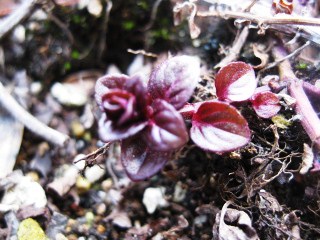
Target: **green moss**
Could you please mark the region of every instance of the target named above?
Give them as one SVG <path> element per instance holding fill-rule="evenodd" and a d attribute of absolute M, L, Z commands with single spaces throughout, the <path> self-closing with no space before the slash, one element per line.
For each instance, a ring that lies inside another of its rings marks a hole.
<path fill-rule="evenodd" d="M 132 30 L 135 26 L 135 22 L 127 20 L 128 21 L 124 21 L 122 24 L 123 29 L 126 30 Z"/>
<path fill-rule="evenodd" d="M 64 69 L 65 71 L 69 71 L 70 70 L 72 66 L 70 62 L 66 62 L 64 65 Z"/>
<path fill-rule="evenodd" d="M 308 66 L 307 63 L 300 62 L 300 64 L 299 62 L 296 66 L 296 69 L 304 70 L 307 69 Z"/>
<path fill-rule="evenodd" d="M 271 119 L 274 124 L 279 128 L 285 129 L 289 127 L 291 125 L 291 121 L 287 120 L 283 115 L 278 114 L 278 115 L 273 116 L 272 119 Z"/>
<path fill-rule="evenodd" d="M 80 54 L 77 50 L 73 50 L 71 54 L 71 56 L 72 58 L 77 60 L 78 58 L 79 60 Z"/>

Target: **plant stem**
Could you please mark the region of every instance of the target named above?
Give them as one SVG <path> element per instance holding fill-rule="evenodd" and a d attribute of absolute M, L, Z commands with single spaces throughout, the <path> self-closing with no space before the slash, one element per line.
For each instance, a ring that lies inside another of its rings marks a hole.
<path fill-rule="evenodd" d="M 17 120 L 23 124 L 31 131 L 42 137 L 48 141 L 52 143 L 61 147 L 65 145 L 69 138 L 70 137 L 57 131 L 49 127 L 37 119 L 24 109 L 7 91 L 4 86 L 0 82 L 0 106 L 2 107 Z"/>
<path fill-rule="evenodd" d="M 300 115 L 302 117 L 301 124 L 312 141 L 315 148 L 319 151 L 320 149 L 320 120 L 317 115 L 308 98 L 303 88 L 303 81 L 297 78 L 294 73 L 291 67 L 290 63 L 287 59 L 279 63 L 279 74 L 281 80 L 287 82 L 288 89 L 289 93 L 292 97 L 296 99 L 295 110 L 296 114 Z M 285 57 L 287 53 L 284 47 L 280 45 L 278 45 L 273 48 L 273 54 L 276 61 Z"/>

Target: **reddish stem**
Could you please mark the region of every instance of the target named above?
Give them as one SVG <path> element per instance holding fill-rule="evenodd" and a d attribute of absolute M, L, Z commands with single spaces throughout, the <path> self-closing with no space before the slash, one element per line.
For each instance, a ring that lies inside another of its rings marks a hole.
<path fill-rule="evenodd" d="M 281 80 L 287 83 L 289 93 L 292 97 L 296 99 L 295 110 L 296 114 L 301 115 L 301 124 L 312 141 L 314 146 L 318 150 L 320 150 L 320 120 L 317 115 L 317 114 L 311 104 L 310 101 L 303 88 L 303 81 L 297 78 L 294 73 L 291 67 L 290 62 L 286 59 L 279 64 L 279 74 Z M 288 54 L 283 46 L 278 45 L 273 48 L 273 54 L 276 60 L 284 58 Z"/>

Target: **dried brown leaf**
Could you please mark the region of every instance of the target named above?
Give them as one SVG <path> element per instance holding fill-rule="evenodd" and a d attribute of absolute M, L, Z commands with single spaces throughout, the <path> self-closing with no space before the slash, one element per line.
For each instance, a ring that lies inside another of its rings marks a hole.
<path fill-rule="evenodd" d="M 233 209 L 227 207 L 232 203 L 229 201 L 224 204 L 224 205 L 220 213 L 216 217 L 216 221 L 213 227 L 213 239 L 226 240 L 255 240 L 259 239 L 255 229 L 252 227 L 252 223 L 250 218 L 246 212 Z"/>

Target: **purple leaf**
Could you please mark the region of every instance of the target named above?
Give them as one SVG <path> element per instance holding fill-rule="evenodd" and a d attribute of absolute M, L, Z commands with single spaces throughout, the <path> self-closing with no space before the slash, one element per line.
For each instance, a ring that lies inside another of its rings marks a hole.
<path fill-rule="evenodd" d="M 191 120 L 196 110 L 196 108 L 194 104 L 186 103 L 179 111 L 179 112 L 185 120 Z"/>
<path fill-rule="evenodd" d="M 253 95 L 251 101 L 252 104 L 255 111 L 259 117 L 264 118 L 270 118 L 277 114 L 279 111 L 281 107 L 279 103 L 279 99 L 278 99 L 277 95 L 269 91 L 264 91 L 266 92 L 259 92 Z"/>
<path fill-rule="evenodd" d="M 160 65 L 152 72 L 148 85 L 148 90 L 151 95 L 152 99 L 163 99 L 173 105 L 176 109 L 180 109 L 189 99 L 192 95 L 195 88 L 200 78 L 200 64 L 198 59 L 194 57 L 186 56 L 177 56 L 169 59 L 164 62 Z"/>
<path fill-rule="evenodd" d="M 218 95 L 219 100 L 231 102 L 238 101 L 243 101 L 249 99 L 253 94 L 257 86 L 257 82 L 253 68 L 249 65 L 243 62 L 233 62 L 220 69 L 216 76 L 215 83 L 216 91 L 217 97 Z"/>
<path fill-rule="evenodd" d="M 190 132 L 191 138 L 195 143 L 195 144 L 204 149 L 218 153 L 228 152 L 239 148 L 248 143 L 250 139 L 250 132 L 247 121 L 244 118 L 234 107 L 226 103 L 217 101 L 212 101 L 210 102 L 205 102 L 199 107 L 192 120 L 192 126 Z"/>
<path fill-rule="evenodd" d="M 134 135 L 139 132 L 147 126 L 147 121 L 142 122 L 132 123 L 130 125 L 122 127 L 115 127 L 112 122 L 107 120 L 106 114 L 103 113 L 98 123 L 99 125 L 99 136 L 101 140 L 105 142 L 109 142 L 124 139 Z"/>
<path fill-rule="evenodd" d="M 159 151 L 164 151 L 173 150 L 178 148 L 184 145 L 188 140 L 188 135 L 184 121 L 182 117 L 178 111 L 170 104 L 163 100 L 157 99 L 153 102 L 152 107 L 153 113 L 149 120 L 149 124 L 146 133 L 147 142 L 149 147 L 154 150 Z"/>
<path fill-rule="evenodd" d="M 102 112 L 102 116 L 99 121 L 99 134 L 101 139 L 106 142 L 123 139 L 133 135 L 142 130 L 147 124 L 147 104 L 149 104 L 149 96 L 147 93 L 146 88 L 141 80 L 138 76 L 129 77 L 121 74 L 115 74 L 113 75 L 107 75 L 97 80 L 95 91 L 95 96 L 99 107 Z"/>
<path fill-rule="evenodd" d="M 168 160 L 172 157 L 170 152 L 159 152 L 151 150 L 147 147 L 147 143 L 143 140 L 142 136 L 138 135 L 135 137 L 129 138 L 122 141 L 121 148 L 121 158 L 122 164 L 127 174 L 132 181 L 140 181 L 151 177 L 161 170 Z"/>

